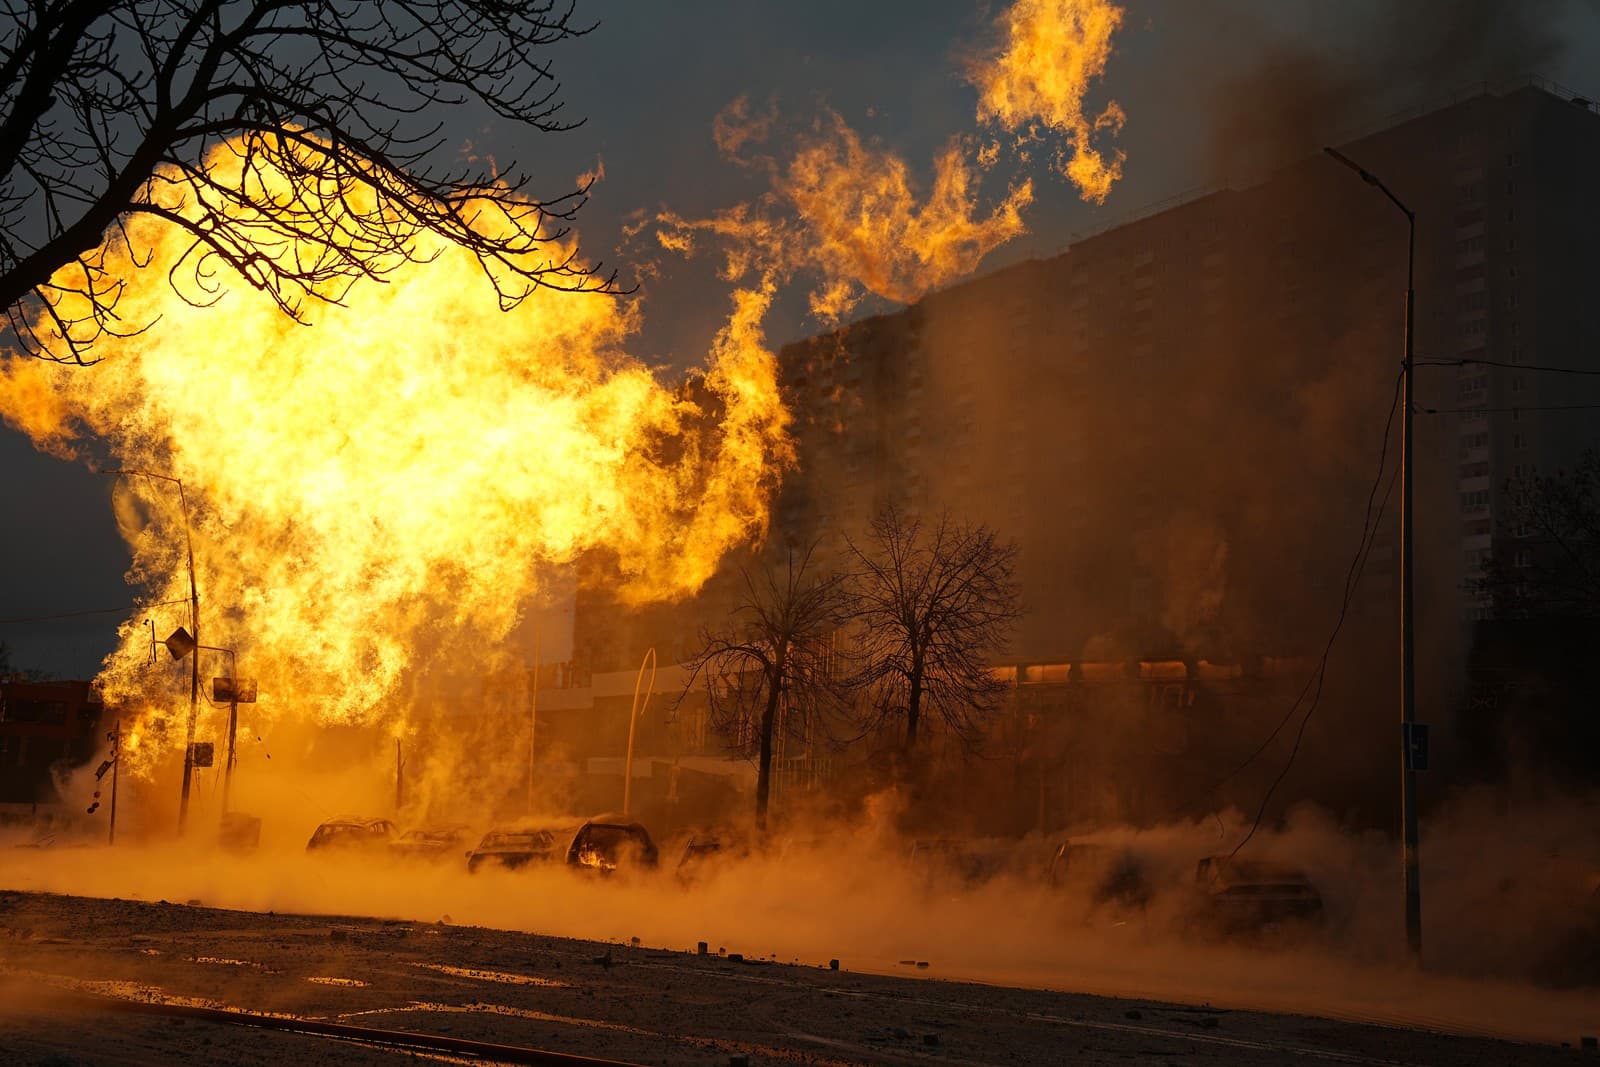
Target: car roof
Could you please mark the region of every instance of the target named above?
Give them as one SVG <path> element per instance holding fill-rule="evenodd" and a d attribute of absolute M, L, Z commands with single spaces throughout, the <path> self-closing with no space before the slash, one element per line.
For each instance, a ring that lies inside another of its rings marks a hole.
<path fill-rule="evenodd" d="M 603 826 L 642 830 L 646 829 L 643 825 L 631 816 L 619 813 L 608 813 L 589 818 L 583 825 L 588 826 Z"/>
<path fill-rule="evenodd" d="M 1310 881 L 1304 871 L 1292 866 L 1268 860 L 1235 858 L 1225 855 L 1213 855 L 1205 858 L 1204 862 L 1209 862 L 1223 879 L 1243 882 L 1262 881 Z"/>
<path fill-rule="evenodd" d="M 384 817 L 350 816 L 343 816 L 327 820 L 320 824 L 322 827 L 343 826 L 349 826 L 367 828 L 383 823 L 388 823 L 392 824 L 392 820 Z"/>

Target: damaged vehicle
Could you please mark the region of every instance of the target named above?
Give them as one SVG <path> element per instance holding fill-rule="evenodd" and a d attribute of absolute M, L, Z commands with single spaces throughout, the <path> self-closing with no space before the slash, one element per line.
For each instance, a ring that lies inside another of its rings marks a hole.
<path fill-rule="evenodd" d="M 390 854 L 399 860 L 437 862 L 457 855 L 469 839 L 470 829 L 464 825 L 451 824 L 413 828 L 388 845 Z"/>
<path fill-rule="evenodd" d="M 376 850 L 388 844 L 395 834 L 395 824 L 389 819 L 377 817 L 346 816 L 328 820 L 320 825 L 310 838 L 306 846 L 308 852 L 334 852 Z"/>
<path fill-rule="evenodd" d="M 620 870 L 655 869 L 659 861 L 658 849 L 645 827 L 628 816 L 612 814 L 597 817 L 583 824 L 573 837 L 566 855 L 568 867 L 609 876 Z"/>
<path fill-rule="evenodd" d="M 1052 889 L 1080 896 L 1092 908 L 1108 906 L 1130 909 L 1144 909 L 1153 895 L 1151 880 L 1139 858 L 1130 848 L 1101 842 L 1076 841 L 1068 839 L 1056 849 L 1049 866 L 1048 881 Z"/>
<path fill-rule="evenodd" d="M 1324 921 L 1323 901 L 1320 892 L 1301 869 L 1260 860 L 1244 860 L 1222 855 L 1203 857 L 1197 864 L 1194 883 L 1195 899 L 1192 917 L 1198 926 L 1223 935 L 1270 933 L 1288 926 L 1318 926 Z"/>
<path fill-rule="evenodd" d="M 477 847 L 467 852 L 467 871 L 475 874 L 487 866 L 511 870 L 521 868 L 530 864 L 553 862 L 560 858 L 562 836 L 558 828 L 526 824 L 520 824 L 492 829 L 484 835 Z"/>
<path fill-rule="evenodd" d="M 675 877 L 683 885 L 690 885 L 706 877 L 717 863 L 732 858 L 743 858 L 749 854 L 749 845 L 742 837 L 729 833 L 712 832 L 693 835 L 686 842 L 675 869 Z"/>
<path fill-rule="evenodd" d="M 950 838 L 917 840 L 908 852 L 908 863 L 914 873 L 928 883 L 955 884 L 969 888 L 983 884 L 998 875 L 1004 868 L 1004 857 L 984 849 L 974 842 Z"/>

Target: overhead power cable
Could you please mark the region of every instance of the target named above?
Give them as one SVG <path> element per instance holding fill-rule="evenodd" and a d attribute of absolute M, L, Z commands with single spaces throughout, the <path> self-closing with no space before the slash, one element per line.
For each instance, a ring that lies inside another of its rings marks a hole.
<path fill-rule="evenodd" d="M 1600 403 L 1586 404 L 1534 405 L 1495 407 L 1473 406 L 1450 408 L 1435 408 L 1419 407 L 1416 413 L 1433 415 L 1446 414 L 1499 413 L 1510 412 L 1561 411 L 1593 410 L 1600 409 Z"/>
<path fill-rule="evenodd" d="M 1583 376 L 1600 376 L 1600 369 L 1580 368 L 1521 363 L 1472 358 L 1459 359 L 1417 359 L 1414 365 L 1439 367 L 1486 366 L 1542 373 L 1565 374 Z"/>
<path fill-rule="evenodd" d="M 1310 699 L 1300 720 L 1291 749 L 1282 767 L 1265 792 L 1249 830 L 1228 855 L 1236 855 L 1256 834 L 1273 797 L 1295 762 L 1309 721 L 1319 706 L 1333 647 L 1348 617 L 1349 609 L 1371 553 L 1382 518 L 1399 472 L 1398 466 L 1385 485 L 1384 473 L 1387 467 L 1391 435 L 1401 396 L 1402 373 L 1397 376 L 1381 443 L 1378 467 L 1367 499 L 1361 536 L 1347 572 L 1339 612 L 1315 668 L 1289 709 L 1267 736 L 1247 758 L 1216 784 L 1214 791 L 1244 770 L 1260 757 L 1293 719 L 1309 693 Z M 1377 494 L 1382 486 L 1383 496 Z"/>
<path fill-rule="evenodd" d="M 187 605 L 191 603 L 186 599 L 181 599 L 142 605 L 135 604 L 111 608 L 91 609 L 65 613 L 48 614 L 0 619 L 0 626 L 37 622 L 63 620 L 108 614 L 118 614 L 139 611 L 151 608 L 179 605 Z"/>

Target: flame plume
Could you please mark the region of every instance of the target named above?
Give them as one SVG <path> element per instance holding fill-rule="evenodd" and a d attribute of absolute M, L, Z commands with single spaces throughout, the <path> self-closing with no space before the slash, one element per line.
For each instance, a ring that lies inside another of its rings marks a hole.
<path fill-rule="evenodd" d="M 867 146 L 839 116 L 831 115 L 832 135 L 805 142 L 793 160 L 782 188 L 812 233 L 815 259 L 825 281 L 811 299 L 812 311 L 825 320 L 838 320 L 853 304 L 851 282 L 892 300 L 910 304 L 930 290 L 972 272 L 989 251 L 1026 232 L 1021 213 L 1032 200 L 1032 184 L 1024 180 L 1011 188 L 1005 200 L 982 218 L 977 210 L 974 170 L 967 145 L 956 137 L 936 157 L 933 183 L 925 200 L 919 203 L 913 191 L 908 167 L 901 157 Z"/>
<path fill-rule="evenodd" d="M 744 152 L 769 140 L 777 120 L 776 108 L 754 109 L 747 97 L 738 97 L 716 118 L 712 136 L 723 154 L 742 167 L 766 170 L 771 190 L 754 203 L 741 204 L 700 220 L 665 211 L 654 216 L 654 236 L 667 251 L 692 256 L 703 237 L 716 242 L 724 257 L 721 275 L 730 280 L 756 275 L 786 278 L 801 272 L 817 279 L 809 307 L 820 323 L 837 324 L 869 293 L 901 303 L 913 303 L 931 290 L 971 273 L 991 251 L 1028 232 L 1022 215 L 1033 201 L 1033 183 L 1016 177 L 992 209 L 981 208 L 983 177 L 998 165 L 1003 147 L 999 140 L 956 134 L 934 158 L 932 185 L 920 196 L 905 158 L 863 137 L 837 113 L 829 110 L 793 144 L 786 159 Z M 998 44 L 967 72 L 979 92 L 978 121 L 1014 134 L 1011 157 L 1025 164 L 1037 145 L 1055 144 L 1053 165 L 1089 202 L 1102 203 L 1122 174 L 1123 153 L 1100 151 L 1096 139 L 1120 131 L 1125 113 L 1112 101 L 1092 120 L 1083 110 L 1083 99 L 1093 81 L 1103 75 L 1124 11 L 1108 0 L 1018 0 L 997 19 Z"/>
<path fill-rule="evenodd" d="M 138 215 L 100 252 L 125 287 L 118 310 L 126 322 L 154 325 L 144 333 L 98 341 L 101 364 L 73 371 L 15 356 L 0 364 L 0 415 L 46 450 L 71 457 L 84 437 L 101 437 L 123 466 L 171 473 L 188 486 L 205 643 L 233 647 L 262 692 L 252 725 L 291 721 L 400 724 L 407 712 L 397 695 L 407 677 L 505 637 L 539 587 L 541 569 L 597 552 L 613 561 L 623 599 L 640 602 L 685 596 L 709 578 L 722 554 L 765 529 L 769 493 L 789 453 L 785 414 L 760 323 L 774 292 L 769 283 L 741 290 L 695 390 L 669 390 L 623 348 L 637 324 L 635 307 L 612 299 L 537 291 L 503 314 L 473 255 L 424 231 L 386 278 L 310 294 L 308 329 L 222 262 L 192 259 L 192 240 L 175 224 Z M 170 627 L 187 616 L 176 606 L 128 619 L 99 679 L 108 701 L 142 717 L 129 744 L 131 771 L 150 767 L 138 754 L 181 746 L 187 695 L 148 665 L 147 614 Z M 168 486 L 128 483 L 140 508 L 118 507 L 135 558 L 130 575 L 153 605 L 187 597 L 181 517 Z M 204 226 L 199 198 L 160 180 L 151 185 L 167 210 Z M 207 162 L 212 181 L 246 180 L 234 146 L 221 146 Z M 315 206 L 338 228 L 342 212 L 365 210 L 350 188 Z M 257 154 L 247 179 L 272 185 L 282 174 Z M 296 245 L 284 241 L 255 250 L 257 255 L 294 257 Z M 484 207 L 477 224 L 492 228 L 497 218 Z"/>
<path fill-rule="evenodd" d="M 828 111 L 814 133 L 802 140 L 781 174 L 774 177 L 774 192 L 760 205 L 741 204 L 707 219 L 688 219 L 668 211 L 656 215 L 656 238 L 666 250 L 690 256 L 702 234 L 719 240 L 724 257 L 721 276 L 729 282 L 754 275 L 788 277 L 802 270 L 819 280 L 810 295 L 810 309 L 822 322 L 838 322 L 858 304 L 864 291 L 908 304 L 934 288 L 971 273 L 989 251 L 1026 232 L 1021 214 L 1032 201 L 1032 184 L 1025 179 L 1011 188 L 1005 199 L 986 214 L 979 208 L 974 150 L 963 138 L 953 138 L 934 161 L 934 180 L 926 195 L 920 198 L 905 159 L 866 141 L 837 114 Z M 716 126 L 719 145 L 742 145 L 751 139 L 747 128 L 737 128 L 729 116 L 744 117 L 748 104 L 742 97 L 720 115 Z"/>
<path fill-rule="evenodd" d="M 970 72 L 969 77 L 980 93 L 977 117 L 1032 140 L 1040 125 L 1065 136 L 1067 146 L 1056 152 L 1056 168 L 1077 186 L 1084 200 L 1102 203 L 1122 173 L 1123 155 L 1119 150 L 1105 156 L 1094 145 L 1096 134 L 1119 132 L 1126 118 L 1120 106 L 1112 101 L 1093 120 L 1084 113 L 1083 100 L 1091 82 L 1102 76 L 1111 52 L 1112 38 L 1122 22 L 1124 11 L 1109 0 L 1018 0 L 997 20 L 1003 40 L 1001 47 Z"/>

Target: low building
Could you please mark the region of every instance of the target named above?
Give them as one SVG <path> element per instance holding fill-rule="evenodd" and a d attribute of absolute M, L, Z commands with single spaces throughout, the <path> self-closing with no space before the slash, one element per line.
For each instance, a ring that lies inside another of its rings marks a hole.
<path fill-rule="evenodd" d="M 33 806 L 57 803 L 55 774 L 90 761 L 100 746 L 104 707 L 89 681 L 37 681 L 14 677 L 0 680 L 0 804 Z"/>

